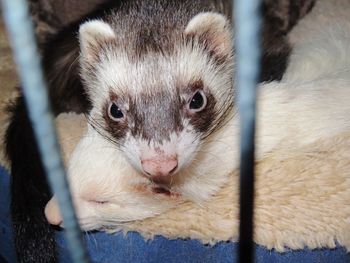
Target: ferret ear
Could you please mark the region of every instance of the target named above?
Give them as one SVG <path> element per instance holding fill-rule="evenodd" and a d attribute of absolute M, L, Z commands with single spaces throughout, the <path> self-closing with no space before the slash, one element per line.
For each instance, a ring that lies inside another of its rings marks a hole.
<path fill-rule="evenodd" d="M 205 46 L 205 49 L 208 50 L 209 54 L 213 56 L 220 61 L 224 61 L 231 56 L 232 50 L 232 33 L 230 28 L 229 23 L 225 16 L 221 14 L 212 12 L 204 12 L 198 14 L 191 19 L 188 24 L 185 30 L 185 35 L 190 38 L 196 41 Z"/>
<path fill-rule="evenodd" d="M 99 50 L 104 44 L 116 40 L 116 35 L 110 25 L 102 21 L 98 20 L 93 20 L 84 23 L 80 26 L 79 33 L 79 38 L 81 53 L 83 57 L 88 61 L 93 61 L 97 57 Z"/>

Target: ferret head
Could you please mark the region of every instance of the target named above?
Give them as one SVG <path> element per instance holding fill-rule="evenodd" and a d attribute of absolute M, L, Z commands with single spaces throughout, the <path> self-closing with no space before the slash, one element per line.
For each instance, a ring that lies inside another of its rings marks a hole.
<path fill-rule="evenodd" d="M 81 50 L 81 75 L 93 106 L 89 118 L 89 123 L 109 142 L 110 146 L 122 151 L 127 159 L 138 172 L 142 176 L 159 185 L 169 188 L 181 177 L 181 172 L 193 162 L 204 140 L 217 131 L 231 110 L 233 103 L 232 72 L 232 49 L 231 32 L 228 22 L 224 16 L 216 13 L 199 13 L 179 29 L 168 28 L 168 34 L 160 36 L 152 32 L 122 32 L 112 24 L 98 20 L 87 22 L 80 27 L 79 35 Z"/>

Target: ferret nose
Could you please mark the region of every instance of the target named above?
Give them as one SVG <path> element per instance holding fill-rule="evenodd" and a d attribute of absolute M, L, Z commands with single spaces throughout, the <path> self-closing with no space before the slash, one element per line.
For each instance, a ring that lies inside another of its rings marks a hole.
<path fill-rule="evenodd" d="M 165 177 L 171 175 L 176 169 L 178 165 L 178 162 L 176 157 L 171 157 L 169 158 L 159 159 L 155 158 L 143 160 L 141 160 L 141 163 L 143 171 L 152 178 L 155 177 Z"/>

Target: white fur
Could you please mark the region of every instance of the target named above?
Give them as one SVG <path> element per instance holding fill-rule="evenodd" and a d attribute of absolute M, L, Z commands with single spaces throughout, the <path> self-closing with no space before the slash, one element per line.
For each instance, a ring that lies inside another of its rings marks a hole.
<path fill-rule="evenodd" d="M 349 72 L 350 68 L 349 64 L 350 44 L 350 21 L 343 18 L 334 18 L 325 25 L 320 21 L 313 19 L 313 14 L 311 14 L 304 19 L 300 21 L 300 26 L 296 27 L 291 33 L 290 37 L 291 41 L 294 45 L 294 51 L 291 56 L 291 62 L 288 70 L 283 78 L 283 82 L 305 82 L 320 78 L 325 79 L 344 78 Z M 326 3 L 321 2 L 314 8 L 319 8 Z M 322 27 L 318 26 L 321 22 Z M 313 52 L 309 52 L 312 48 Z M 348 9 L 350 13 L 350 8 Z"/>

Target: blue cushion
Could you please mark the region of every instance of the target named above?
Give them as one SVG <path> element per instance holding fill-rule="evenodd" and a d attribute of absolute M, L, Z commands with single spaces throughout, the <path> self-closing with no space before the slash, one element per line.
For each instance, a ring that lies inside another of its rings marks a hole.
<path fill-rule="evenodd" d="M 125 236 L 121 233 L 112 235 L 100 232 L 93 232 L 84 235 L 86 245 L 92 262 L 190 262 L 235 262 L 237 259 L 237 243 L 229 242 L 221 242 L 213 246 L 202 245 L 198 240 L 185 240 L 179 239 L 173 240 L 169 240 L 161 236 L 157 236 L 152 240 L 146 241 L 137 233 L 133 232 L 129 233 Z M 346 253 L 345 249 L 339 246 L 334 249 L 321 249 L 311 250 L 307 249 L 296 251 L 288 251 L 284 253 L 279 253 L 273 250 L 269 250 L 261 246 L 256 245 L 255 250 L 256 258 L 255 262 L 284 263 L 294 262 L 305 263 L 323 263 L 334 262 L 341 263 L 350 262 L 350 254 Z M 15 262 L 15 257 L 9 211 L 9 175 L 5 169 L 0 166 L 0 262 L 2 257 L 9 262 Z M 63 231 L 57 231 L 56 235 L 59 249 L 60 258 L 60 262 L 71 262 Z"/>

